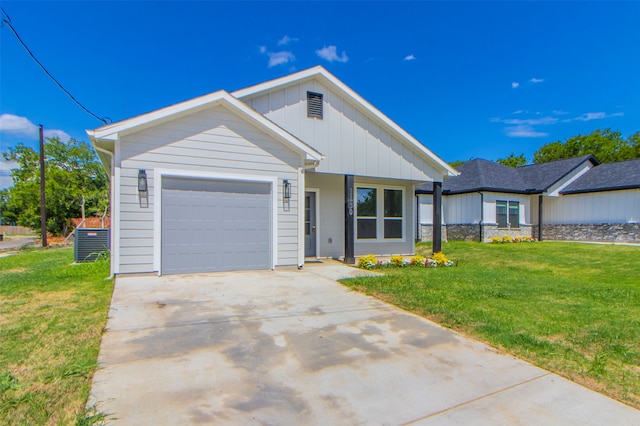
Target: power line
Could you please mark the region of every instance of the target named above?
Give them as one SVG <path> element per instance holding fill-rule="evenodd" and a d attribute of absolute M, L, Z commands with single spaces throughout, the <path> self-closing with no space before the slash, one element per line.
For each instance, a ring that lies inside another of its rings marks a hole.
<path fill-rule="evenodd" d="M 11 23 L 11 19 L 4 9 L 0 7 L 2 14 L 2 23 L 7 25 L 7 26 L 13 33 L 18 41 L 36 63 L 55 84 L 73 101 L 82 109 L 87 113 L 105 124 L 111 123 L 111 119 L 107 117 L 102 118 L 93 113 L 75 98 L 43 65 L 36 57 L 19 35 Z"/>

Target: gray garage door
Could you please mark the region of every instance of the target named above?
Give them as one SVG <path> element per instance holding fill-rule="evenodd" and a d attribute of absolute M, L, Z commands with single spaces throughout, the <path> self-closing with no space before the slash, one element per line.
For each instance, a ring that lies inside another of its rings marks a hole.
<path fill-rule="evenodd" d="M 162 188 L 161 273 L 168 274 L 256 269 L 269 269 L 271 265 L 271 192 L 270 183 L 180 178 L 163 178 Z"/>

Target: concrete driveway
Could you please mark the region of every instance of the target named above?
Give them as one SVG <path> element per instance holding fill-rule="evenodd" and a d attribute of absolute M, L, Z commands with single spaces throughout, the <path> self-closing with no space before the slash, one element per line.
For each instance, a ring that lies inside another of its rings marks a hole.
<path fill-rule="evenodd" d="M 394 307 L 350 291 L 334 280 L 362 272 L 331 261 L 321 264 L 306 264 L 303 271 L 287 270 L 179 276 L 134 276 L 117 278 L 108 327 L 102 342 L 99 359 L 102 368 L 95 374 L 90 402 L 100 411 L 112 414 L 113 423 L 134 425 L 233 424 L 316 425 L 402 424 L 435 425 L 559 424 L 640 425 L 640 412 L 564 379 Z"/>

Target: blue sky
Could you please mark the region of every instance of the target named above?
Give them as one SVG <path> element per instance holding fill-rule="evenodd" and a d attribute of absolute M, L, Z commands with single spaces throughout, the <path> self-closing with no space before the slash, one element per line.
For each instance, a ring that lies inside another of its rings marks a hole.
<path fill-rule="evenodd" d="M 496 159 L 523 152 L 529 159 L 540 145 L 603 128 L 617 129 L 627 136 L 640 129 L 640 1 L 612 2 L 407 2 L 267 2 L 233 2 L 15 1 L 5 0 L 1 3 L 19 34 L 44 65 L 71 93 L 93 112 L 116 121 L 221 89 L 231 91 L 321 64 L 446 161 L 474 158 Z M 6 26 L 0 28 L 0 140 L 2 151 L 19 142 L 37 146 L 37 124 L 44 124 L 47 134 L 89 141 L 83 130 L 99 127 L 101 123 L 78 108 L 31 60 Z"/>

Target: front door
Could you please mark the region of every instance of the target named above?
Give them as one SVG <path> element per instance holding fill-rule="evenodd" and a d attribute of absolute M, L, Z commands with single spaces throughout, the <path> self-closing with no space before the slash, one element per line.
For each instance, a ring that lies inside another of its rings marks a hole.
<path fill-rule="evenodd" d="M 305 192 L 305 221 L 304 225 L 305 233 L 305 257 L 314 257 L 317 255 L 316 250 L 316 200 L 316 196 L 315 192 Z"/>

